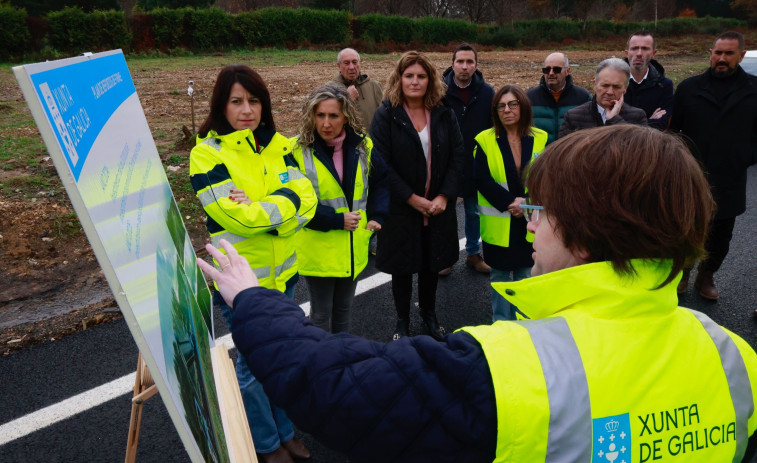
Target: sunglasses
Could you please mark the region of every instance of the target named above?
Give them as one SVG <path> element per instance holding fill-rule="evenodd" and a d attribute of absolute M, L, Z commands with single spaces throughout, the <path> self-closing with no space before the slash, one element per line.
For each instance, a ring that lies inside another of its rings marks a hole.
<path fill-rule="evenodd" d="M 560 74 L 563 69 L 564 68 L 559 66 L 555 66 L 553 67 L 543 67 L 542 70 L 543 74 L 549 74 L 551 70 L 552 71 L 556 74 Z"/>

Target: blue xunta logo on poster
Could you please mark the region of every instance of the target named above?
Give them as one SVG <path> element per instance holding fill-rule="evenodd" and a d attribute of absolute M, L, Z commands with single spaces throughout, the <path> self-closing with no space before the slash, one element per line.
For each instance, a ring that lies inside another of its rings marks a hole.
<path fill-rule="evenodd" d="M 631 437 L 630 418 L 628 413 L 624 414 L 593 419 L 593 444 L 592 463 L 631 463 Z"/>

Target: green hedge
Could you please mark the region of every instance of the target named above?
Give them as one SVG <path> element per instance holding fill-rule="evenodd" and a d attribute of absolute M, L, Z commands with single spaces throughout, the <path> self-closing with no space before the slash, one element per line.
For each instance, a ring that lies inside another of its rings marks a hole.
<path fill-rule="evenodd" d="M 418 38 L 422 43 L 440 44 L 467 42 L 475 41 L 478 34 L 478 29 L 476 24 L 461 20 L 426 17 L 415 20 L 415 26 L 417 30 Z"/>
<path fill-rule="evenodd" d="M 16 8 L 6 4 L 0 4 L 0 60 L 4 61 L 9 59 L 23 56 L 28 50 L 27 48 L 30 41 L 30 33 L 26 24 L 27 15 L 25 10 Z"/>
<path fill-rule="evenodd" d="M 128 51 L 131 47 L 132 37 L 131 31 L 127 25 L 124 13 L 120 11 L 95 11 L 91 13 L 86 13 L 78 7 L 67 7 L 62 10 L 49 13 L 46 17 L 49 29 L 48 38 L 50 46 L 57 50 L 75 54 L 91 51 L 100 51 L 109 49 L 122 48 Z"/>
<path fill-rule="evenodd" d="M 152 33 L 156 47 L 163 49 L 171 49 L 181 45 L 184 35 L 184 16 L 191 9 L 187 8 L 176 9 L 158 8 L 151 11 L 145 15 L 152 18 Z"/>
<path fill-rule="evenodd" d="M 408 17 L 402 16 L 386 16 L 378 14 L 367 14 L 356 18 L 356 38 L 372 42 L 381 42 L 391 40 L 398 43 L 408 43 L 417 39 L 416 21 Z"/>
<path fill-rule="evenodd" d="M 190 9 L 185 13 L 184 20 L 184 30 L 186 34 L 185 44 L 191 49 L 206 50 L 226 47 L 231 45 L 232 19 L 230 15 L 224 11 L 217 8 L 211 8 L 209 9 Z"/>
<path fill-rule="evenodd" d="M 86 13 L 76 6 L 50 13 L 43 18 L 29 18 L 24 10 L 0 3 L 0 60 L 17 59 L 44 48 L 48 54 L 66 53 L 71 54 L 117 48 L 146 52 L 156 49 L 166 52 L 185 52 L 224 49 L 229 47 L 298 46 L 313 44 L 346 44 L 353 40 L 360 41 L 365 51 L 370 51 L 372 45 L 387 42 L 413 45 L 458 43 L 462 41 L 506 47 L 531 46 L 546 42 L 588 41 L 610 37 L 625 37 L 639 29 L 653 30 L 658 37 L 679 36 L 695 33 L 713 36 L 723 30 L 746 27 L 745 21 L 720 18 L 679 18 L 659 20 L 656 28 L 653 22 L 617 22 L 605 20 L 571 21 L 562 19 L 517 21 L 503 26 L 481 26 L 461 20 L 428 17 L 415 19 L 403 16 L 386 16 L 374 13 L 352 18 L 346 11 L 302 8 L 266 8 L 233 15 L 216 8 L 161 8 L 136 14 L 127 22 L 122 11 L 96 11 Z"/>

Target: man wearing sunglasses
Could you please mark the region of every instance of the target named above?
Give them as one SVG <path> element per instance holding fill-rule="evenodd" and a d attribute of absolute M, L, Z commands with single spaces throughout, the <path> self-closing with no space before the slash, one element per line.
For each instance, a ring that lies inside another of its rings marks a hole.
<path fill-rule="evenodd" d="M 547 56 L 542 67 L 542 76 L 538 86 L 534 87 L 527 91 L 527 95 L 532 105 L 534 125 L 548 133 L 547 145 L 557 139 L 560 126 L 567 111 L 590 100 L 591 96 L 588 91 L 579 86 L 575 86 L 571 75 L 568 57 L 564 53 L 556 52 Z"/>

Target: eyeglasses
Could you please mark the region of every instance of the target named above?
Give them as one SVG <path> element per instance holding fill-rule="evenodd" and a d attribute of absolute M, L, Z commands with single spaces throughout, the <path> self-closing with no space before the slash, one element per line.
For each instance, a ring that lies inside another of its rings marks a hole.
<path fill-rule="evenodd" d="M 557 66 L 551 67 L 547 66 L 549 67 L 543 67 L 542 70 L 543 74 L 547 75 L 548 74 L 552 71 L 556 74 L 560 74 L 563 69 L 563 67 Z"/>
<path fill-rule="evenodd" d="M 520 207 L 523 211 L 524 216 L 527 222 L 538 222 L 539 220 L 541 210 L 545 210 L 543 206 L 534 205 L 526 204 L 521 204 Z"/>
<path fill-rule="evenodd" d="M 497 111 L 500 112 L 504 112 L 506 107 L 509 107 L 510 110 L 513 111 L 518 109 L 520 104 L 518 100 L 512 100 L 510 101 L 505 103 L 501 103 L 496 106 Z"/>

